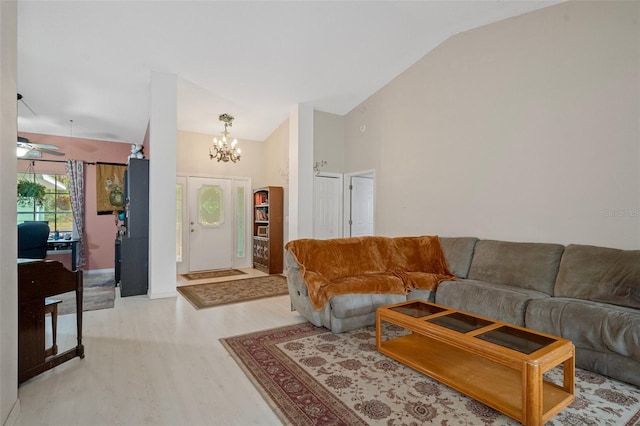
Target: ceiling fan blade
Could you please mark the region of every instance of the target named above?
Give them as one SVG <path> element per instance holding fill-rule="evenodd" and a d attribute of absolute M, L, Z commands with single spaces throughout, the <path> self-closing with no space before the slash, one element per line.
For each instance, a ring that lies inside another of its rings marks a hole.
<path fill-rule="evenodd" d="M 41 152 L 46 154 L 50 154 L 56 156 L 63 156 L 66 154 L 65 153 L 55 150 L 48 149 L 44 148 L 34 148 L 33 151 L 36 151 Z"/>
<path fill-rule="evenodd" d="M 34 149 L 38 149 L 55 150 L 59 150 L 59 147 L 55 145 L 47 144 L 29 143 L 30 146 Z"/>
<path fill-rule="evenodd" d="M 27 149 L 42 149 L 55 150 L 59 150 L 59 147 L 55 145 L 49 144 L 45 144 L 33 143 L 27 138 L 18 136 L 17 141 L 17 145 L 20 147 Z"/>
<path fill-rule="evenodd" d="M 42 158 L 42 153 L 38 151 L 34 150 L 29 150 L 31 151 L 28 151 L 22 155 L 19 155 L 18 158 Z"/>

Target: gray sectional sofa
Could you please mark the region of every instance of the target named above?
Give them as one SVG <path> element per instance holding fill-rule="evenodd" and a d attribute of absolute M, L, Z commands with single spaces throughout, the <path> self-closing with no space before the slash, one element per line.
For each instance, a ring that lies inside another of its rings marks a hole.
<path fill-rule="evenodd" d="M 440 242 L 451 271 L 458 278 L 441 282 L 435 291 L 415 289 L 407 294 L 346 294 L 332 297 L 320 310 L 314 310 L 309 300 L 306 285 L 294 256 L 288 251 L 285 256 L 287 277 L 292 306 L 313 324 L 326 327 L 336 333 L 375 324 L 375 310 L 380 306 L 410 299 L 422 299 L 570 339 L 576 347 L 576 363 L 578 367 L 640 386 L 640 250 L 625 250 L 583 245 L 568 245 L 481 240 L 471 237 L 441 238 Z"/>

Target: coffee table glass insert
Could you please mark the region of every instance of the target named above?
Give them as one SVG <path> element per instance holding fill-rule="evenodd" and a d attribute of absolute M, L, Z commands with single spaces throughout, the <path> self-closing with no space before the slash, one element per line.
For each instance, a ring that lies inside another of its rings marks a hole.
<path fill-rule="evenodd" d="M 419 318 L 445 311 L 445 309 L 434 305 L 428 305 L 424 303 L 420 302 L 414 302 L 400 306 L 389 308 L 402 314 L 411 316 L 415 318 Z"/>
<path fill-rule="evenodd" d="M 453 313 L 426 320 L 430 322 L 461 333 L 465 333 L 482 328 L 493 323 L 493 322 L 460 312 L 451 312 Z"/>
<path fill-rule="evenodd" d="M 476 336 L 477 338 L 526 354 L 530 354 L 556 341 L 555 339 L 507 326 L 503 326 L 498 328 Z"/>

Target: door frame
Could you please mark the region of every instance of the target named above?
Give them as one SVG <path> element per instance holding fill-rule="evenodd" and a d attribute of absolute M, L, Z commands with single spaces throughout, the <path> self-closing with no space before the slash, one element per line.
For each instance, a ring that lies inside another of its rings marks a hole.
<path fill-rule="evenodd" d="M 344 173 L 343 190 L 343 210 L 344 214 L 343 219 L 343 237 L 350 237 L 351 227 L 350 221 L 351 217 L 351 191 L 349 187 L 351 184 L 351 178 L 356 177 L 371 178 L 373 181 L 373 219 L 372 217 L 374 234 L 376 230 L 375 224 L 376 222 L 376 177 L 375 169 Z"/>
<path fill-rule="evenodd" d="M 251 246 L 252 240 L 252 228 L 251 224 L 252 218 L 252 186 L 250 177 L 214 175 L 191 173 L 180 173 L 176 175 L 176 184 L 183 183 L 183 206 L 182 229 L 182 262 L 176 262 L 177 270 L 179 274 L 187 273 L 190 271 L 189 258 L 189 238 L 190 234 L 189 230 L 190 206 L 188 181 L 190 177 L 218 179 L 225 179 L 230 181 L 232 196 L 232 212 L 234 235 L 232 239 L 233 261 L 232 268 L 251 268 L 253 263 Z M 235 230 L 237 226 L 236 219 L 237 214 L 236 191 L 239 182 L 245 182 L 245 219 L 247 224 L 245 227 L 245 255 L 242 259 L 236 256 L 237 251 L 235 234 Z"/>

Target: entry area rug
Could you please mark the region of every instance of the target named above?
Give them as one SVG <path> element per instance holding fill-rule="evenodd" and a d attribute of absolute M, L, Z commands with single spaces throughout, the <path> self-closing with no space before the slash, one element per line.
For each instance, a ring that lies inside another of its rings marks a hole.
<path fill-rule="evenodd" d="M 446 426 L 463 425 L 519 425 L 516 421 L 432 379 L 377 352 L 375 344 L 375 326 L 338 334 L 304 323 L 220 340 L 285 425 L 411 425 L 430 424 Z M 604 377 L 581 369 L 576 369 L 575 391 L 576 397 L 574 403 L 550 420 L 546 425 L 581 425 L 636 426 L 640 424 L 640 388 Z M 547 373 L 548 379 L 556 383 L 561 383 L 562 374 L 559 368 Z"/>
<path fill-rule="evenodd" d="M 182 286 L 176 288 L 196 309 L 200 309 L 223 305 L 289 294 L 286 279 L 283 275 L 270 275 L 266 276 L 210 283 Z"/>
<path fill-rule="evenodd" d="M 84 273 L 83 278 L 83 311 L 89 311 L 114 308 L 115 298 L 115 280 L 113 271 L 106 273 L 95 273 L 97 274 Z M 61 315 L 76 313 L 75 296 L 75 292 L 68 292 L 52 297 L 63 301 L 58 307 L 58 314 Z"/>
<path fill-rule="evenodd" d="M 226 270 L 216 270 L 196 272 L 184 274 L 181 275 L 188 280 L 193 280 L 210 279 L 224 277 L 246 274 L 247 273 L 237 269 L 230 269 Z"/>

